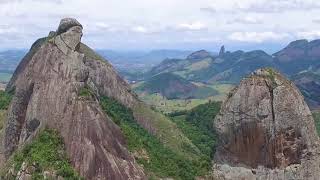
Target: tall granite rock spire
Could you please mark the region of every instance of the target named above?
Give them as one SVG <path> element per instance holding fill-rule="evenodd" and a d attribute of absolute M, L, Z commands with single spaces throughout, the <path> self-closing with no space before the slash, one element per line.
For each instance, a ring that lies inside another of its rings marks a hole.
<path fill-rule="evenodd" d="M 219 52 L 219 56 L 222 57 L 225 53 L 225 49 L 224 45 L 222 46 L 221 47 Z"/>
<path fill-rule="evenodd" d="M 40 39 L 34 43 L 31 49 L 19 65 L 7 87 L 7 91 L 14 90 L 14 96 L 8 111 L 8 116 L 2 145 L 5 152 L 0 152 L 7 160 L 15 150 L 33 139 L 41 129 L 48 128 L 57 129 L 63 138 L 66 146 L 66 151 L 74 168 L 79 174 L 87 179 L 146 179 L 143 170 L 135 163 L 134 159 L 127 150 L 124 137 L 120 129 L 100 108 L 98 97 L 102 95 L 114 98 L 128 107 L 132 107 L 137 101 L 125 81 L 120 78 L 110 64 L 104 60 L 88 47 L 81 42 L 83 27 L 76 19 L 62 19 L 57 31 L 50 33 L 48 37 Z M 82 88 L 90 88 L 94 95 L 88 98 L 81 97 L 79 94 Z"/>
<path fill-rule="evenodd" d="M 219 142 L 215 156 L 214 173 L 217 179 L 244 179 L 248 180 L 255 179 L 281 180 L 294 179 L 318 179 L 320 175 L 319 146 L 319 139 L 316 132 L 313 118 L 311 113 L 301 94 L 294 84 L 288 80 L 279 73 L 271 69 L 267 68 L 257 70 L 250 76 L 242 80 L 239 86 L 231 92 L 228 98 L 223 105 L 219 114 L 215 119 L 215 127 L 219 137 Z"/>

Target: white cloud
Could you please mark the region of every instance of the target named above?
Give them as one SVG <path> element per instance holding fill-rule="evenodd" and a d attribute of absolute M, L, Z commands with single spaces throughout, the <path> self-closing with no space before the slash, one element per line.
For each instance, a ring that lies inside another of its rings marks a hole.
<path fill-rule="evenodd" d="M 286 11 L 308 11 L 313 10 L 320 9 L 320 2 L 317 0 L 258 0 L 260 1 L 255 1 L 252 3 L 242 7 L 241 6 L 238 8 L 244 11 L 248 11 L 262 13 L 282 13 Z"/>
<path fill-rule="evenodd" d="M 227 22 L 229 24 L 239 23 L 240 24 L 262 24 L 262 19 L 260 18 L 258 18 L 250 16 L 245 16 L 247 17 L 240 18 L 238 17 L 234 19 Z"/>
<path fill-rule="evenodd" d="M 132 28 L 132 31 L 139 33 L 148 33 L 148 31 L 146 27 L 140 26 L 136 26 Z"/>
<path fill-rule="evenodd" d="M 18 32 L 17 28 L 13 27 L 11 27 L 8 25 L 0 25 L 0 36 L 2 34 L 6 35 L 5 34 L 13 33 L 17 33 Z"/>
<path fill-rule="evenodd" d="M 213 3 L 205 7 L 200 8 L 201 11 L 211 13 L 213 14 L 218 13 L 237 13 L 241 12 L 248 13 L 280 13 L 296 11 L 304 11 L 319 10 L 320 8 L 320 2 L 317 0 L 243 0 L 240 2 L 229 0 L 224 0 L 224 2 L 213 1 L 216 3 Z"/>
<path fill-rule="evenodd" d="M 320 19 L 315 19 L 311 21 L 314 23 L 319 24 L 320 24 Z"/>
<path fill-rule="evenodd" d="M 105 29 L 110 28 L 110 25 L 103 22 L 98 22 L 97 24 L 96 22 L 96 26 L 99 28 L 101 28 Z"/>
<path fill-rule="evenodd" d="M 320 0 L 243 0 L 239 1 L 233 0 L 199 0 L 195 1 L 177 0 L 65 0 L 0 0 L 0 25 L 5 24 L 12 29 L 0 28 L 0 39 L 6 39 L 6 43 L 0 43 L 0 48 L 23 46 L 27 48 L 38 38 L 47 35 L 49 31 L 57 28 L 60 19 L 67 16 L 77 18 L 84 27 L 84 41 L 95 48 L 114 47 L 131 48 L 134 41 L 134 47 L 148 48 L 156 42 L 166 40 L 161 48 L 165 48 L 179 42 L 183 44 L 185 39 L 199 48 L 203 42 L 210 42 L 213 37 L 218 37 L 221 44 L 229 41 L 233 43 L 244 42 L 253 44 L 259 42 L 281 42 L 282 44 L 301 36 L 318 37 L 314 32 L 320 28 L 319 20 L 314 20 L 320 14 Z M 8 37 L 8 33 L 13 34 Z"/>
<path fill-rule="evenodd" d="M 297 37 L 300 38 L 307 39 L 311 40 L 316 38 L 320 38 L 320 31 L 303 31 L 301 32 L 297 32 Z"/>
<path fill-rule="evenodd" d="M 179 30 L 195 31 L 202 30 L 207 28 L 207 26 L 201 22 L 194 22 L 192 23 L 186 23 L 178 24 L 178 26 L 177 26 Z"/>
<path fill-rule="evenodd" d="M 286 33 L 282 33 L 266 32 L 234 32 L 228 36 L 228 39 L 236 41 L 247 42 L 254 42 L 259 43 L 265 41 L 274 41 L 284 39 L 290 37 L 290 35 Z"/>

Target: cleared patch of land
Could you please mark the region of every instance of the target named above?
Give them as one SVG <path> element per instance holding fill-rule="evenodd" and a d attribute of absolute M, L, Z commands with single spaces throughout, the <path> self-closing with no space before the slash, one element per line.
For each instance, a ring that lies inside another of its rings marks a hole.
<path fill-rule="evenodd" d="M 224 84 L 206 85 L 199 83 L 194 83 L 198 86 L 208 86 L 220 93 L 216 95 L 201 99 L 168 99 L 158 93 L 150 94 L 145 93 L 141 94 L 139 94 L 141 100 L 142 100 L 159 111 L 166 114 L 178 111 L 189 110 L 201 104 L 207 103 L 209 101 L 223 101 L 226 97 L 229 92 L 234 86 L 230 84 Z"/>
<path fill-rule="evenodd" d="M 195 71 L 207 68 L 209 67 L 212 61 L 212 59 L 210 58 L 206 58 L 208 59 L 205 59 L 201 61 L 194 63 L 187 67 L 188 70 L 191 71 Z"/>

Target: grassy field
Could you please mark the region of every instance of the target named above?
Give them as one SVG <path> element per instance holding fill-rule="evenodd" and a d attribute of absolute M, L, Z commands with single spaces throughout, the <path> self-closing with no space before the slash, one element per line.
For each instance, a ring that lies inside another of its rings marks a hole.
<path fill-rule="evenodd" d="M 11 78 L 12 74 L 6 73 L 0 73 L 0 82 L 9 82 L 10 78 Z"/>
<path fill-rule="evenodd" d="M 154 94 L 150 94 L 152 95 L 147 94 L 140 96 L 141 100 L 142 100 L 156 109 L 163 113 L 170 113 L 176 111 L 189 110 L 196 106 L 204 103 L 208 101 L 204 99 L 193 99 L 183 100 L 175 99 L 169 100 L 166 98 L 157 93 Z"/>
<path fill-rule="evenodd" d="M 192 64 L 185 69 L 187 69 L 190 71 L 188 72 L 195 71 L 207 68 L 209 67 L 212 61 L 212 59 L 210 58 L 205 59 L 203 60 Z"/>
<path fill-rule="evenodd" d="M 234 86 L 229 84 L 217 84 L 215 85 L 210 85 L 210 87 L 219 92 L 217 95 L 202 99 L 187 99 L 183 100 L 179 99 L 173 99 L 169 100 L 166 98 L 157 93 L 153 94 L 140 94 L 140 99 L 142 100 L 156 109 L 165 114 L 177 111 L 188 110 L 189 110 L 201 104 L 203 104 L 209 101 L 209 100 L 214 101 L 223 101 L 228 93 Z M 199 83 L 194 83 L 198 86 L 209 86 Z"/>

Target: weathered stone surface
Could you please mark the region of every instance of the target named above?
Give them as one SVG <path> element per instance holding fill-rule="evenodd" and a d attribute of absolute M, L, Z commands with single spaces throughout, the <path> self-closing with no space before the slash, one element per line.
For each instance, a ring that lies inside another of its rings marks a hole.
<path fill-rule="evenodd" d="M 73 51 L 80 45 L 81 39 L 83 34 L 82 33 L 82 26 L 79 22 L 74 19 L 67 18 L 61 20 L 60 25 L 57 31 L 57 33 L 53 33 L 51 32 L 50 31 L 48 39 L 49 38 L 51 37 L 54 38 L 54 42 L 58 47 L 58 48 L 66 54 L 67 54 L 70 49 Z"/>
<path fill-rule="evenodd" d="M 51 33 L 52 37 L 39 40 L 33 46 L 30 51 L 22 61 L 15 72 L 6 90 L 16 90 L 8 111 L 3 143 L 5 158 L 8 159 L 17 148 L 22 146 L 33 139 L 40 130 L 46 127 L 57 129 L 63 138 L 66 146 L 66 150 L 73 166 L 79 173 L 87 179 L 146 179 L 143 170 L 134 160 L 133 156 L 128 152 L 123 134 L 117 125 L 101 110 L 98 97 L 102 95 L 114 98 L 129 107 L 133 106 L 137 101 L 126 83 L 117 74 L 110 64 L 99 59 L 93 51 L 81 43 L 82 29 L 81 25 L 72 20 L 62 20 L 57 34 Z M 96 95 L 89 99 L 79 97 L 79 91 L 85 87 L 90 87 Z"/>
<path fill-rule="evenodd" d="M 219 114 L 215 120 L 215 124 L 216 130 L 219 136 L 219 143 L 215 157 L 214 173 L 217 179 L 256 179 L 318 179 L 315 177 L 320 177 L 319 140 L 315 130 L 314 122 L 312 115 L 301 94 L 295 86 L 276 71 L 267 68 L 257 70 L 250 76 L 241 81 L 239 86 L 231 92 L 228 98 L 224 103 Z"/>
<path fill-rule="evenodd" d="M 66 32 L 71 28 L 77 26 L 81 27 L 82 29 L 82 26 L 76 19 L 72 18 L 65 18 L 61 20 L 58 28 L 56 32 L 58 35 Z"/>

